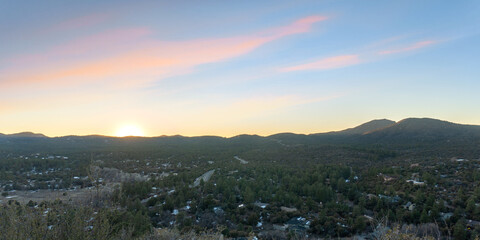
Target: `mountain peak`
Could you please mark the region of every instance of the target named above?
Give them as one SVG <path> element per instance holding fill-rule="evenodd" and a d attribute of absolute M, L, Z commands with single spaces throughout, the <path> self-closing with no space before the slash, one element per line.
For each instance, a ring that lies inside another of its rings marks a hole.
<path fill-rule="evenodd" d="M 399 143 L 416 142 L 418 143 L 423 142 L 433 142 L 440 143 L 451 142 L 449 143 L 471 141 L 480 137 L 480 126 L 459 124 L 441 120 L 429 118 L 406 118 L 386 128 L 371 132 L 365 135 L 369 140 L 376 142 L 390 143 L 395 142 Z"/>
<path fill-rule="evenodd" d="M 353 128 L 346 129 L 342 131 L 341 131 L 337 133 L 346 134 L 367 134 L 371 132 L 386 128 L 395 124 L 396 122 L 391 120 L 385 119 L 377 119 L 365 123 Z"/>
<path fill-rule="evenodd" d="M 415 127 L 433 127 L 444 126 L 448 126 L 459 125 L 454 123 L 437 119 L 429 118 L 407 118 L 398 122 L 397 124 L 402 126 Z"/>
<path fill-rule="evenodd" d="M 413 132 L 428 132 L 432 131 L 437 132 L 449 131 L 454 129 L 457 130 L 464 129 L 470 125 L 464 125 L 436 119 L 428 118 L 407 118 L 398 122 L 390 127 L 390 130 L 397 129 L 394 131 Z"/>

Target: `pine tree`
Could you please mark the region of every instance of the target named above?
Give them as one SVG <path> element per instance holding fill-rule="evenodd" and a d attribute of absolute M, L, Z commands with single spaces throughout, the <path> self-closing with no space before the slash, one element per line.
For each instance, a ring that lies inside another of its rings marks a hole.
<path fill-rule="evenodd" d="M 420 216 L 420 222 L 422 223 L 426 223 L 430 222 L 430 219 L 427 212 L 425 208 L 424 208 Z"/>
<path fill-rule="evenodd" d="M 458 221 L 457 222 L 454 226 L 454 234 L 453 232 L 454 238 L 456 240 L 462 240 L 466 239 L 466 233 L 465 226 L 462 220 Z"/>

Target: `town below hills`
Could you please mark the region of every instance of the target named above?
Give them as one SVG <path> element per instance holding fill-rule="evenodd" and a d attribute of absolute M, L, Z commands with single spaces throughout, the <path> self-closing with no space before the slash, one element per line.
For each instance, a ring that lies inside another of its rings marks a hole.
<path fill-rule="evenodd" d="M 40 236 L 45 239 L 217 239 L 221 238 L 242 239 L 306 239 L 331 238 L 390 239 L 394 236 L 401 236 L 405 239 L 474 239 L 480 235 L 480 126 L 459 124 L 428 118 L 409 118 L 396 122 L 385 119 L 375 120 L 342 131 L 311 134 L 280 133 L 268 136 L 243 135 L 227 138 L 212 136 L 189 137 L 177 136 L 146 137 L 68 136 L 51 138 L 36 133 L 0 134 L 0 205 L 0 216 L 4 216 L 0 230 L 0 239 L 35 239 Z"/>

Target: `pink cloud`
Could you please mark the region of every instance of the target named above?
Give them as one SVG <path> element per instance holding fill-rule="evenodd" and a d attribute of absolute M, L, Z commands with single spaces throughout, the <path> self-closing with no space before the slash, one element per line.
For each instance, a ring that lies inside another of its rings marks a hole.
<path fill-rule="evenodd" d="M 438 42 L 431 40 L 426 40 L 428 41 L 423 41 L 417 42 L 405 47 L 395 49 L 379 51 L 378 54 L 383 55 L 388 54 L 392 54 L 406 52 L 415 50 L 430 46 L 431 45 L 432 45 Z"/>
<path fill-rule="evenodd" d="M 81 84 L 93 81 L 105 81 L 105 78 L 125 78 L 130 77 L 140 84 L 167 76 L 189 72 L 196 66 L 202 64 L 222 61 L 246 54 L 266 43 L 288 35 L 296 34 L 311 31 L 312 24 L 327 19 L 321 16 L 303 18 L 285 26 L 249 35 L 228 38 L 208 39 L 202 39 L 186 41 L 168 42 L 142 38 L 150 32 L 146 29 L 121 30 L 80 39 L 38 55 L 38 58 L 33 58 L 31 63 L 32 67 L 29 72 L 21 71 L 9 72 L 2 85 L 12 87 L 27 84 L 46 85 L 44 86 Z M 86 51 L 101 50 L 117 43 L 121 46 L 122 41 L 114 39 L 119 38 L 134 40 L 139 39 L 134 49 L 125 50 L 121 47 L 119 52 L 110 53 L 105 56 L 70 63 L 63 60 L 74 55 Z M 37 69 L 43 60 L 48 60 L 53 67 L 48 67 Z"/>
<path fill-rule="evenodd" d="M 286 72 L 294 71 L 311 70 L 324 70 L 340 68 L 345 67 L 352 65 L 358 64 L 361 62 L 359 56 L 360 55 L 340 55 L 342 56 L 337 56 L 325 58 L 317 61 L 305 64 L 293 66 L 291 67 L 282 68 L 281 71 Z"/>
<path fill-rule="evenodd" d="M 324 21 L 328 19 L 328 17 L 324 16 L 314 15 L 297 20 L 292 23 L 288 25 L 276 28 L 265 30 L 267 31 L 260 32 L 262 33 L 260 34 L 273 39 L 283 37 L 289 35 L 309 32 L 311 29 L 312 25 L 318 22 Z"/>
<path fill-rule="evenodd" d="M 304 64 L 281 68 L 280 71 L 285 72 L 295 71 L 310 70 L 324 70 L 340 68 L 358 64 L 368 62 L 375 61 L 379 61 L 378 56 L 374 57 L 375 54 L 382 55 L 386 55 L 399 53 L 412 51 L 430 46 L 434 44 L 438 43 L 438 41 L 429 40 L 425 41 L 420 41 L 407 46 L 395 49 L 379 51 L 368 52 L 368 51 L 361 54 L 343 55 L 325 58 L 317 61 Z M 382 45 L 391 42 L 396 41 L 403 36 L 399 36 L 374 43 L 371 47 L 378 45 Z"/>
<path fill-rule="evenodd" d="M 45 83 L 55 83 L 56 86 L 86 83 L 109 77 L 121 76 L 122 77 L 136 77 L 135 81 L 140 84 L 146 81 L 139 79 L 145 76 L 152 76 L 161 77 L 170 76 L 174 73 L 180 74 L 184 72 L 189 72 L 192 67 L 201 64 L 216 62 L 242 55 L 247 53 L 269 41 L 263 38 L 238 37 L 234 38 L 205 40 L 198 40 L 179 42 L 158 42 L 150 43 L 150 46 L 106 58 L 96 59 L 71 64 L 61 68 L 48 69 L 32 73 L 13 75 L 9 76 L 11 87 L 20 83 L 26 83 L 42 85 Z M 81 79 L 80 82 L 76 82 L 74 78 Z"/>

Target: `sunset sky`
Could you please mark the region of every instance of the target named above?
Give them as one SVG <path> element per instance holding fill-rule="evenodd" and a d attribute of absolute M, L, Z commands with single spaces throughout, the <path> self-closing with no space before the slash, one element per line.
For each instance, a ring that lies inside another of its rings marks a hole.
<path fill-rule="evenodd" d="M 51 136 L 99 134 L 116 135 L 127 126 L 148 136 L 171 135 L 178 134 L 188 136 L 207 135 L 232 136 L 240 134 L 268 135 L 280 132 L 309 133 L 332 131 L 352 127 L 373 119 L 386 118 L 397 121 L 409 117 L 428 117 L 461 123 L 480 124 L 480 1 L 277 1 L 33 1 L 2 1 L 0 7 L 0 133 L 38 132 Z"/>

